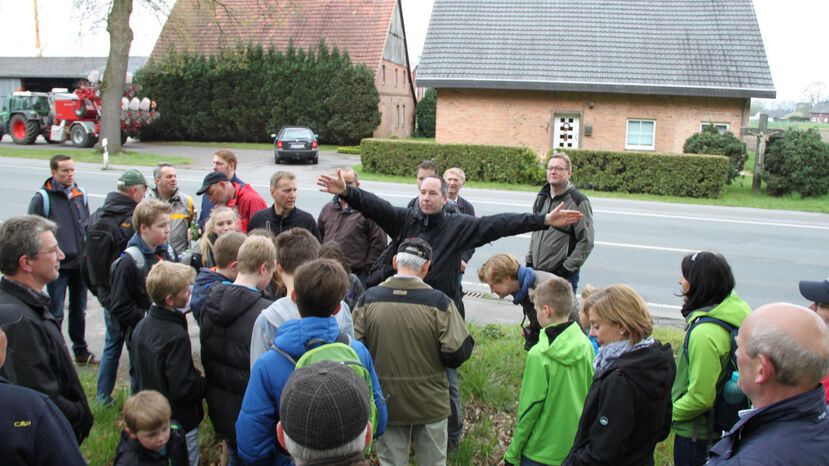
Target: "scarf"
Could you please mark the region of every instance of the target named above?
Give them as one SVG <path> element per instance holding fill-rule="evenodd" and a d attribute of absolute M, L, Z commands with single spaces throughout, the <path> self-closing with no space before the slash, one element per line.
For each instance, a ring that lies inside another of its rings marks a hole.
<path fill-rule="evenodd" d="M 594 360 L 594 367 L 597 373 L 608 368 L 614 361 L 626 353 L 631 352 L 655 343 L 653 337 L 648 337 L 632 345 L 629 340 L 623 340 L 616 342 L 607 344 L 601 347 L 598 354 Z"/>
<path fill-rule="evenodd" d="M 530 288 L 534 285 L 535 279 L 534 271 L 532 268 L 519 265 L 517 277 L 520 287 L 519 291 L 513 295 L 514 299 L 513 303 L 517 305 L 527 296 Z"/>

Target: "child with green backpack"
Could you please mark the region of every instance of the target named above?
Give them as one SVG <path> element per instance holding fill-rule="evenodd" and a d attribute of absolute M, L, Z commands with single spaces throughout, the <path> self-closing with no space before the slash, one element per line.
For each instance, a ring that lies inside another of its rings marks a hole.
<path fill-rule="evenodd" d="M 278 444 L 276 437 L 276 425 L 279 420 L 279 399 L 286 382 L 295 369 L 324 360 L 332 360 L 348 366 L 359 376 L 365 379 L 373 395 L 373 408 L 370 418 L 375 437 L 381 436 L 385 429 L 387 418 L 386 406 L 370 353 L 363 344 L 341 333 L 334 314 L 337 310 L 348 286 L 348 278 L 340 264 L 330 259 L 318 259 L 300 266 L 295 273 L 295 288 L 291 297 L 296 303 L 301 319 L 288 321 L 279 327 L 271 349 L 258 358 L 253 367 L 236 426 L 239 457 L 246 463 L 266 462 L 273 465 L 293 465 L 290 455 Z"/>

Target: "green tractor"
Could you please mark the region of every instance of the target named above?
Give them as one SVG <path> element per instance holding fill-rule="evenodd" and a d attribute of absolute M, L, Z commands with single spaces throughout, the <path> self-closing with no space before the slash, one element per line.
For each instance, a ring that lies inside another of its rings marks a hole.
<path fill-rule="evenodd" d="M 5 133 L 9 133 L 15 143 L 29 145 L 34 143 L 38 135 L 43 135 L 46 140 L 50 142 L 50 129 L 53 119 L 49 94 L 37 92 L 16 92 L 4 97 L 0 111 L 0 139 Z"/>

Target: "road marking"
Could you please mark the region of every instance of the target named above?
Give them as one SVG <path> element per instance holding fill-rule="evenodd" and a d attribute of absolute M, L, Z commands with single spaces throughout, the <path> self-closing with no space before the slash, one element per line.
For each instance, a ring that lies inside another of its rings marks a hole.
<path fill-rule="evenodd" d="M 593 243 L 597 245 L 627 248 L 671 252 L 688 253 L 695 250 L 692 248 L 678 248 L 655 246 L 635 244 L 610 242 L 596 241 Z M 515 237 L 526 239 L 531 239 L 531 234 L 524 234 L 516 235 Z"/>

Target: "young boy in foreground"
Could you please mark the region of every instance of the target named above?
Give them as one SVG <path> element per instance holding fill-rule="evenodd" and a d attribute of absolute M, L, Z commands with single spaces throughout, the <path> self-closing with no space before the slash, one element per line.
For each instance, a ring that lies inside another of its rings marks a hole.
<path fill-rule="evenodd" d="M 150 390 L 140 392 L 127 399 L 123 409 L 125 428 L 121 434 L 120 442 L 117 448 L 114 466 L 188 466 L 189 462 L 185 435 L 180 425 L 171 419 L 171 408 L 166 398 L 158 392 Z"/>

